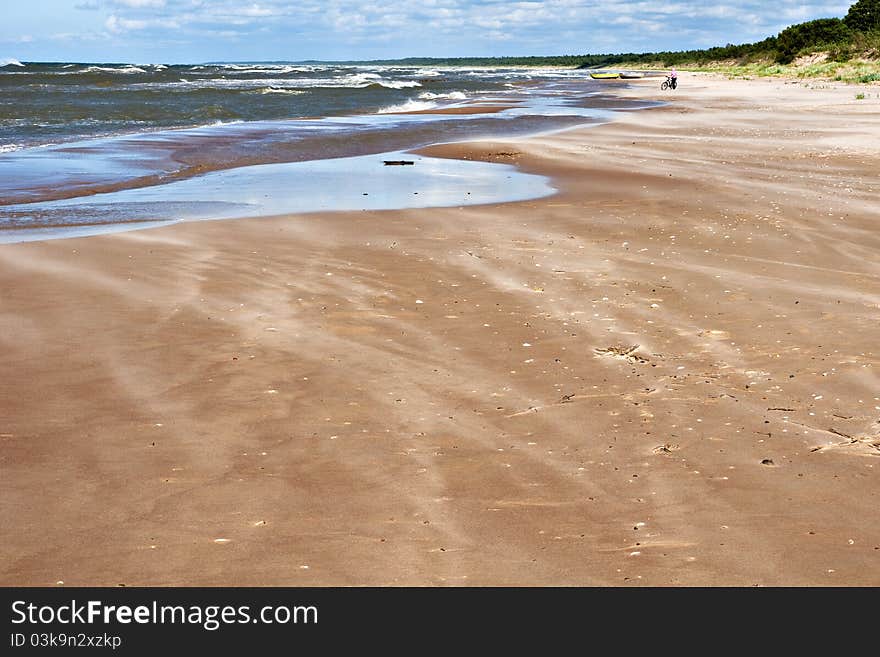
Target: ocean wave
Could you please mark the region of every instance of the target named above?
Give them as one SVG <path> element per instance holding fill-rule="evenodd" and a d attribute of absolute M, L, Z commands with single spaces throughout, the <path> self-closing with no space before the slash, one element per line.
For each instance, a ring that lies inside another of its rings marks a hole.
<path fill-rule="evenodd" d="M 338 77 L 284 80 L 287 85 L 305 88 L 313 87 L 332 88 L 364 88 L 375 85 L 391 89 L 416 88 L 422 86 L 419 82 L 412 80 L 399 80 L 387 79 L 377 73 L 355 73 Z"/>
<path fill-rule="evenodd" d="M 476 98 L 489 99 L 520 98 L 519 94 L 550 98 L 558 89 L 567 90 L 569 85 L 516 87 L 517 79 L 503 79 L 517 72 L 502 68 L 489 70 L 486 81 L 474 75 L 478 67 L 452 68 L 437 66 L 359 66 L 345 64 L 309 65 L 282 64 L 274 65 L 168 65 L 135 61 L 122 63 L 50 63 L 0 68 L 0 85 L 7 104 L 0 106 L 0 144 L 17 144 L 26 149 L 44 142 L 67 143 L 76 140 L 241 121 L 288 121 L 299 116 L 330 117 L 322 126 L 370 114 L 377 125 L 400 122 L 407 112 L 437 112 L 448 106 L 462 105 Z M 4 160 L 16 159 L 16 146 L 6 146 Z M 448 116 L 445 121 L 454 122 L 460 119 Z M 548 77 L 561 74 L 548 70 Z"/>
<path fill-rule="evenodd" d="M 312 66 L 276 65 L 269 64 L 263 65 L 258 65 L 222 64 L 211 66 L 196 66 L 192 67 L 194 70 L 219 69 L 225 72 L 235 74 L 262 73 L 269 72 L 279 74 L 285 74 L 298 72 L 305 73 L 315 72 L 316 68 Z"/>
<path fill-rule="evenodd" d="M 83 70 L 76 73 L 92 73 L 97 72 L 118 73 L 123 74 L 144 73 L 148 72 L 144 69 L 136 66 L 113 67 L 90 66 Z"/>
<path fill-rule="evenodd" d="M 515 71 L 503 70 L 475 70 L 465 74 L 471 77 L 492 80 L 530 80 L 534 78 L 536 72 L 532 70 L 519 70 Z"/>
<path fill-rule="evenodd" d="M 426 100 L 465 100 L 469 97 L 464 92 L 454 91 L 455 92 L 443 93 L 423 92 L 418 97 L 419 99 Z"/>
<path fill-rule="evenodd" d="M 200 89 L 217 89 L 250 90 L 271 87 L 279 87 L 297 82 L 283 78 L 235 79 L 206 79 L 200 78 L 192 79 L 180 78 L 176 81 L 135 82 L 119 88 L 135 91 L 150 90 L 167 90 L 171 91 L 182 88 L 189 90 Z"/>
<path fill-rule="evenodd" d="M 126 88 L 135 89 L 156 89 L 180 87 L 185 85 L 188 89 L 192 87 L 221 89 L 228 88 L 249 90 L 272 87 L 284 89 L 344 88 L 353 89 L 363 89 L 374 86 L 392 89 L 415 88 L 422 86 L 417 82 L 404 80 L 390 80 L 374 74 L 350 74 L 338 77 L 314 78 L 265 77 L 255 78 L 202 78 L 188 79 L 182 78 L 173 82 L 139 82 L 131 84 Z"/>
<path fill-rule="evenodd" d="M 376 114 L 384 114 L 403 113 L 430 110 L 437 107 L 436 103 L 415 100 L 413 99 L 408 99 L 405 103 L 386 107 L 378 110 Z"/>
<path fill-rule="evenodd" d="M 93 65 L 82 68 L 78 65 L 72 64 L 68 64 L 60 68 L 65 70 L 53 71 L 43 71 L 38 74 L 42 75 L 69 76 L 84 75 L 94 73 L 104 73 L 127 74 L 148 73 L 148 71 L 140 67 L 131 65 L 119 66 L 101 66 Z"/>
<path fill-rule="evenodd" d="M 14 144 L 5 144 L 7 145 L 0 144 L 0 154 L 5 153 L 16 151 L 25 147 L 18 144 L 12 143 Z"/>
<path fill-rule="evenodd" d="M 303 90 L 283 88 L 270 86 L 271 87 L 265 87 L 255 90 L 254 93 L 267 94 L 303 95 L 309 92 Z"/>
<path fill-rule="evenodd" d="M 392 80 L 378 79 L 372 83 L 383 87 L 393 89 L 414 88 L 423 86 L 419 82 L 410 80 Z"/>
<path fill-rule="evenodd" d="M 131 90 L 152 89 L 173 89 L 180 86 L 221 89 L 225 88 L 249 90 L 265 87 L 274 87 L 284 89 L 311 89 L 320 88 L 365 89 L 371 87 L 379 87 L 396 90 L 422 87 L 419 81 L 387 77 L 374 73 L 347 73 L 334 76 L 311 77 L 294 75 L 290 76 L 288 70 L 281 68 L 267 68 L 261 71 L 264 75 L 256 77 L 247 77 L 222 74 L 214 78 L 214 74 L 205 72 L 197 73 L 190 68 L 179 73 L 194 77 L 179 77 L 175 80 L 167 80 L 166 75 L 158 75 L 158 71 L 147 71 L 138 67 L 116 68 L 91 66 L 84 70 L 57 71 L 54 75 L 73 75 L 102 72 L 111 73 L 146 73 L 149 77 L 137 77 L 124 87 Z"/>
<path fill-rule="evenodd" d="M 19 61 L 15 59 L 11 58 L 7 58 L 3 59 L 0 59 L 0 67 L 14 66 L 18 67 L 22 67 L 26 66 Z"/>
<path fill-rule="evenodd" d="M 222 122 L 239 121 L 243 118 L 234 109 L 216 104 L 212 104 L 199 108 L 197 115 Z"/>
<path fill-rule="evenodd" d="M 372 86 L 379 86 L 391 89 L 397 89 L 421 87 L 421 84 L 415 81 L 386 79 L 379 75 L 368 73 L 362 74 L 358 73 L 338 77 L 320 78 L 268 78 L 242 79 L 214 79 L 194 81 L 201 85 L 208 86 L 241 88 L 275 86 L 286 88 L 308 89 L 315 88 L 341 88 L 362 89 Z"/>

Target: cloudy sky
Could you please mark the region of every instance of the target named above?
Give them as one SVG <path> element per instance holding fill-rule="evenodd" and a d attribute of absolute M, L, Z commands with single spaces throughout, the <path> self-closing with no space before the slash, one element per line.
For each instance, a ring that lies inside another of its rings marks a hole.
<path fill-rule="evenodd" d="M 558 0 L 513 2 L 498 0 L 297 0 L 1 0 L 0 57 L 36 61 L 110 61 L 144 63 L 192 63 L 213 60 L 229 61 L 393 58 L 411 56 L 472 56 L 574 54 L 687 49 L 760 40 L 795 22 L 845 14 L 851 2 L 771 0 Z"/>

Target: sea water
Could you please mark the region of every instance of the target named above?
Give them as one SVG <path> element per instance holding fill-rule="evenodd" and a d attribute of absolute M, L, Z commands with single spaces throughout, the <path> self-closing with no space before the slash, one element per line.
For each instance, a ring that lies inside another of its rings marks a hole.
<path fill-rule="evenodd" d="M 497 202 L 550 194 L 548 182 L 498 165 L 420 159 L 408 172 L 375 165 L 381 159 L 415 159 L 402 151 L 433 143 L 526 135 L 607 120 L 614 109 L 633 109 L 633 103 L 607 101 L 608 87 L 573 69 L 449 68 L 301 63 L 166 65 L 107 64 L 40 64 L 15 62 L 0 69 L 0 242 L 97 232 L 119 226 L 193 219 L 237 217 L 321 210 L 369 209 Z M 338 194 L 354 180 L 368 182 L 372 192 L 351 187 L 351 199 Z M 469 113 L 447 113 L 466 106 Z"/>

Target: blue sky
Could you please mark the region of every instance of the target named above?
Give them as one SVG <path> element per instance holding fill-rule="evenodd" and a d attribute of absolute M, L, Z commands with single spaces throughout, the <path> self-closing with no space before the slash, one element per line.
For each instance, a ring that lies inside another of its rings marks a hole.
<path fill-rule="evenodd" d="M 688 0 L 560 0 L 511 2 L 496 0 L 375 0 L 368 2 L 343 0 L 1 0 L 0 58 L 39 61 L 109 61 L 143 63 L 191 63 L 209 61 L 396 58 L 410 56 L 474 56 L 572 54 L 685 49 L 760 40 L 795 22 L 845 14 L 851 2 L 771 0 L 714 1 Z"/>

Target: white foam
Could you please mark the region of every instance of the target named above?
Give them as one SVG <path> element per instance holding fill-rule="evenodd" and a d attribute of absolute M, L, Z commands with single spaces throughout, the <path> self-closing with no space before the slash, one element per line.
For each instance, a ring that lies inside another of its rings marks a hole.
<path fill-rule="evenodd" d="M 413 99 L 409 99 L 404 103 L 383 108 L 377 111 L 377 114 L 382 114 L 399 113 L 421 111 L 432 109 L 437 107 L 436 103 L 415 100 Z"/>
<path fill-rule="evenodd" d="M 19 150 L 23 148 L 23 146 L 14 143 L 12 144 L 0 144 L 0 153 L 6 153 L 15 151 Z"/>
<path fill-rule="evenodd" d="M 123 74 L 146 73 L 144 69 L 135 66 L 113 67 L 90 66 L 82 71 L 82 73 L 99 72 L 119 73 Z"/>
<path fill-rule="evenodd" d="M 402 80 L 392 80 L 378 79 L 374 82 L 384 87 L 394 89 L 413 88 L 422 86 L 419 82 L 410 80 L 406 81 Z"/>
<path fill-rule="evenodd" d="M 399 89 L 421 87 L 420 83 L 415 81 L 389 80 L 383 78 L 379 75 L 371 73 L 359 73 L 339 77 L 295 79 L 283 78 L 269 78 L 245 80 L 212 80 L 203 82 L 210 85 L 240 86 L 245 85 L 274 86 L 282 86 L 286 88 L 346 88 L 361 89 L 374 85 L 378 85 L 392 89 Z"/>
<path fill-rule="evenodd" d="M 259 89 L 259 93 L 264 95 L 267 94 L 275 94 L 296 95 L 300 95 L 308 93 L 302 90 L 292 89 L 273 87 L 267 87 L 265 88 Z"/>
<path fill-rule="evenodd" d="M 334 77 L 307 78 L 266 76 L 257 78 L 242 78 L 234 74 L 246 70 L 238 67 L 230 78 L 200 77 L 188 80 L 181 78 L 180 83 L 189 83 L 206 88 L 250 88 L 271 87 L 285 89 L 341 88 L 362 89 L 375 85 L 391 89 L 417 88 L 422 86 L 418 81 L 387 79 L 376 73 L 351 73 Z M 270 73 L 282 75 L 297 67 L 275 68 L 265 67 L 261 69 L 253 68 L 247 70 L 251 73 Z M 117 69 L 103 69 L 99 67 L 89 67 L 91 71 L 102 70 L 117 72 L 136 72 L 141 69 L 131 67 L 127 70 Z M 144 82 L 137 85 L 142 88 L 154 86 L 163 88 L 167 83 L 156 83 Z"/>
<path fill-rule="evenodd" d="M 231 72 L 244 74 L 251 73 L 264 73 L 269 72 L 279 74 L 285 74 L 295 72 L 302 72 L 306 73 L 316 71 L 315 67 L 309 66 L 299 66 L 276 64 L 268 64 L 264 65 L 258 64 L 252 65 L 227 64 L 223 65 L 218 65 L 217 67 Z M 194 69 L 199 69 L 210 68 L 205 66 L 195 66 Z"/>
<path fill-rule="evenodd" d="M 455 92 L 443 93 L 424 92 L 419 95 L 418 98 L 424 100 L 466 100 L 467 96 L 464 92 L 456 91 Z"/>
<path fill-rule="evenodd" d="M 15 59 L 9 58 L 4 59 L 0 59 L 0 67 L 12 66 L 23 67 L 25 66 L 19 61 Z"/>

